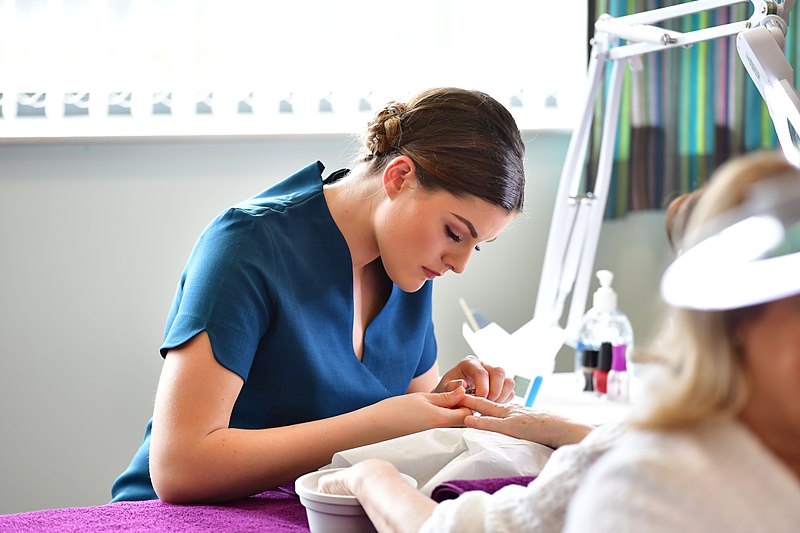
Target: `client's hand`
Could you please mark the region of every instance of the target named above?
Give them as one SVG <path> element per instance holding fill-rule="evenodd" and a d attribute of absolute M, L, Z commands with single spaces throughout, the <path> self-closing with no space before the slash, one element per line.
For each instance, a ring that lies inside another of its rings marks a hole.
<path fill-rule="evenodd" d="M 592 426 L 581 424 L 553 414 L 541 412 L 536 412 L 523 406 L 506 404 L 502 405 L 476 396 L 465 396 L 461 402 L 462 406 L 466 407 L 482 416 L 466 416 L 465 425 L 469 428 L 483 429 L 501 433 L 514 437 L 542 444 L 552 448 L 557 448 L 563 445 L 577 443 L 593 430 Z"/>
<path fill-rule="evenodd" d="M 445 374 L 433 392 L 445 392 L 453 390 L 459 386 L 463 386 L 476 396 L 501 403 L 509 402 L 514 396 L 515 381 L 511 378 L 506 376 L 504 369 L 500 367 L 495 367 L 482 362 L 474 354 L 465 358 Z"/>
<path fill-rule="evenodd" d="M 380 459 L 368 459 L 345 469 L 319 477 L 317 490 L 322 493 L 360 496 L 365 480 L 376 479 L 401 478 L 399 471 L 390 462 Z"/>
<path fill-rule="evenodd" d="M 370 520 L 378 531 L 418 531 L 426 520 L 431 516 L 437 504 L 407 483 L 397 469 L 388 461 L 377 459 L 369 459 L 358 463 L 347 469 L 320 477 L 317 488 L 321 492 L 339 494 L 351 494 L 355 496 L 366 512 Z"/>

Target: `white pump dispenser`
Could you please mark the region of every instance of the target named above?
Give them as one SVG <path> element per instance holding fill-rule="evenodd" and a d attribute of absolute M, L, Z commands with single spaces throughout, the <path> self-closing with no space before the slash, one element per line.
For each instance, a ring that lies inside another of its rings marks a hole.
<path fill-rule="evenodd" d="M 598 270 L 596 275 L 600 285 L 593 295 L 593 307 L 584 315 L 579 330 L 575 358 L 575 367 L 579 382 L 583 390 L 589 390 L 585 375 L 592 360 L 597 364 L 597 358 L 590 356 L 591 352 L 599 352 L 602 343 L 610 343 L 614 349 L 624 357 L 630 358 L 633 341 L 633 332 L 630 322 L 624 313 L 617 308 L 618 300 L 617 294 L 611 286 L 614 278 L 613 272 L 606 270 Z"/>
<path fill-rule="evenodd" d="M 596 273 L 600 286 L 595 292 L 593 296 L 593 308 L 601 312 L 610 312 L 617 309 L 617 295 L 611 286 L 614 276 L 612 272 L 608 270 L 600 270 Z"/>

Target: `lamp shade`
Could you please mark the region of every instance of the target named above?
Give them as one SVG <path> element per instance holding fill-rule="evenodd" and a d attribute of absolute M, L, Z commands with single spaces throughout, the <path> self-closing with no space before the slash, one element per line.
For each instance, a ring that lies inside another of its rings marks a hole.
<path fill-rule="evenodd" d="M 793 176 L 767 179 L 754 185 L 750 198 L 739 207 L 723 214 L 690 234 L 684 249 L 666 270 L 661 280 L 661 293 L 664 300 L 672 306 L 706 310 L 719 310 L 739 308 L 775 300 L 800 293 L 800 178 Z"/>

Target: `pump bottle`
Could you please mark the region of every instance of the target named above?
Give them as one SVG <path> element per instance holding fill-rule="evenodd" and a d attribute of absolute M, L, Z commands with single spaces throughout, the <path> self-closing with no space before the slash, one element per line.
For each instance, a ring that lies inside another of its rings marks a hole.
<path fill-rule="evenodd" d="M 593 306 L 583 317 L 578 333 L 576 352 L 575 368 L 579 376 L 579 383 L 585 383 L 582 369 L 583 365 L 583 350 L 595 350 L 599 352 L 602 344 L 607 342 L 614 346 L 625 346 L 618 349 L 630 358 L 633 341 L 633 331 L 629 320 L 626 315 L 617 308 L 617 295 L 611 286 L 613 279 L 613 273 L 607 270 L 601 270 L 596 273 L 600 285 L 593 295 Z M 630 369 L 632 366 L 628 360 L 625 368 Z"/>

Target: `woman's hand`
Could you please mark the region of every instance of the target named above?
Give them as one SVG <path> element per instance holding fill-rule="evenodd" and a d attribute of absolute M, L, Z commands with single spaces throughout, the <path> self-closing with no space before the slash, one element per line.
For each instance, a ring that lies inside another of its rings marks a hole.
<path fill-rule="evenodd" d="M 464 427 L 464 418 L 472 414 L 469 409 L 460 405 L 465 395 L 465 389 L 460 386 L 451 391 L 438 393 L 412 393 L 385 399 L 368 408 L 373 418 L 372 426 L 385 438 L 414 433 L 434 428 L 449 427 Z"/>
<path fill-rule="evenodd" d="M 433 392 L 444 392 L 463 386 L 476 396 L 500 403 L 505 403 L 513 399 L 515 383 L 513 379 L 506 376 L 503 368 L 492 366 L 482 362 L 474 354 L 466 357 L 444 375 Z"/>
<path fill-rule="evenodd" d="M 461 402 L 462 406 L 466 407 L 482 416 L 466 416 L 465 425 L 470 428 L 482 429 L 496 432 L 542 444 L 552 448 L 557 448 L 563 445 L 577 443 L 593 430 L 592 426 L 581 424 L 553 414 L 541 412 L 536 412 L 523 406 L 508 404 L 500 404 L 478 397 L 466 395 Z"/>

